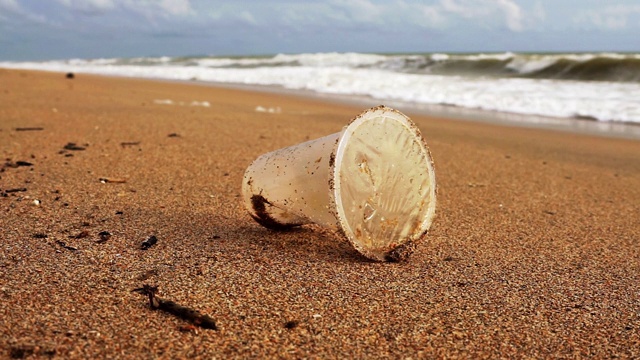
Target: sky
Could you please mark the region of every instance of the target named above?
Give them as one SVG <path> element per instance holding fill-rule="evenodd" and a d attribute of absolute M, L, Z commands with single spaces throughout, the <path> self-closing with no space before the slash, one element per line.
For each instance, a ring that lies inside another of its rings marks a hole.
<path fill-rule="evenodd" d="M 640 51 L 640 0 L 243 0 L 0 0 L 0 60 L 22 61 L 31 60 L 157 56 L 217 55 L 260 55 L 282 53 L 346 52 L 547 52 Z"/>

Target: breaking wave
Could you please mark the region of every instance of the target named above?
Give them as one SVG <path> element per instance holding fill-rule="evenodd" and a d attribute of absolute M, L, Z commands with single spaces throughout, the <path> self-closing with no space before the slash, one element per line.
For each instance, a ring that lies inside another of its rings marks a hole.
<path fill-rule="evenodd" d="M 488 54 L 422 54 L 388 55 L 349 53 L 319 53 L 317 54 L 280 54 L 268 57 L 183 57 L 175 58 L 163 57 L 157 58 L 109 59 L 101 61 L 121 65 L 166 65 L 195 66 L 217 68 L 249 68 L 290 66 L 295 67 L 342 67 L 386 70 L 406 73 L 487 77 L 516 77 L 529 78 L 592 81 L 640 82 L 640 54 L 602 53 L 592 54 L 588 53 L 578 54 L 520 54 L 510 53 Z"/>
<path fill-rule="evenodd" d="M 292 89 L 301 89 L 330 94 L 362 95 L 385 101 L 401 101 L 419 104 L 436 104 L 522 114 L 588 119 L 602 121 L 640 123 L 640 67 L 640 54 L 614 53 L 570 54 L 403 54 L 318 53 L 314 54 L 280 54 L 272 56 L 238 57 L 195 56 L 189 57 L 158 57 L 95 59 L 90 60 L 78 59 L 38 62 L 0 62 L 0 67 L 149 78 L 276 86 Z"/>

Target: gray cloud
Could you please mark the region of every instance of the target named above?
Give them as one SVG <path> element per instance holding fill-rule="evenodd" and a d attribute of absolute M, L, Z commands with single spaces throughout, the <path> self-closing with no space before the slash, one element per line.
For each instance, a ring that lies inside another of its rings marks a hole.
<path fill-rule="evenodd" d="M 534 51 L 617 48 L 621 50 L 638 50 L 638 41 L 630 41 L 640 25 L 640 9 L 635 0 L 612 0 L 606 3 L 598 0 L 583 0 L 578 8 L 573 0 L 334 0 L 246 0 L 53 0 L 0 0 L 0 59 L 118 56 L 143 56 L 149 54 L 183 55 L 196 53 L 237 54 L 315 51 L 525 51 Z"/>
<path fill-rule="evenodd" d="M 629 5 L 618 4 L 616 5 L 607 5 L 599 9 L 588 9 L 579 11 L 574 19 L 575 23 L 589 27 L 593 27 L 605 30 L 622 30 L 630 28 L 640 29 L 640 5 L 629 4 Z"/>
<path fill-rule="evenodd" d="M 102 14 L 107 12 L 115 8 L 115 3 L 111 0 L 57 0 L 57 2 L 64 6 L 68 8 L 82 13 L 89 14 Z"/>

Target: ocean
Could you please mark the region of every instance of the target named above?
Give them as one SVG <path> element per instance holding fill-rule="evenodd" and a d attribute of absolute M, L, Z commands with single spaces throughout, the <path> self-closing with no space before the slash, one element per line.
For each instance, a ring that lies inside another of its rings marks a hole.
<path fill-rule="evenodd" d="M 640 53 L 565 53 L 536 54 L 524 53 L 450 54 L 441 53 L 423 54 L 310 53 L 244 57 L 203 56 L 90 59 L 73 59 L 37 62 L 0 62 L 0 67 L 149 78 L 279 87 L 286 89 L 310 91 L 321 94 L 372 98 L 384 102 L 394 101 L 419 106 L 433 105 L 457 108 L 493 111 L 505 114 L 533 115 L 546 118 L 587 120 L 602 124 L 640 124 Z"/>

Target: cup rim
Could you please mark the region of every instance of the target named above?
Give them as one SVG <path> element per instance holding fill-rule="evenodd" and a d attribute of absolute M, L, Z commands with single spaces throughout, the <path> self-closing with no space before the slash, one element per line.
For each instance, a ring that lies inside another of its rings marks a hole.
<path fill-rule="evenodd" d="M 386 261 L 403 260 L 396 257 L 408 256 L 417 242 L 425 236 L 431 225 L 435 216 L 436 204 L 437 186 L 433 161 L 427 144 L 416 124 L 405 115 L 394 109 L 381 105 L 364 111 L 353 119 L 349 124 L 345 126 L 335 145 L 330 162 L 329 174 L 330 200 L 338 228 L 350 242 L 355 249 L 367 257 L 376 260 Z M 346 149 L 353 133 L 360 127 L 372 124 L 371 120 L 382 117 L 400 122 L 404 126 L 407 135 L 411 137 L 413 141 L 419 144 L 421 151 L 417 158 L 424 159 L 424 165 L 427 169 L 426 175 L 429 179 L 430 187 L 429 191 L 430 199 L 427 210 L 419 227 L 407 237 L 395 241 L 391 240 L 386 248 L 373 248 L 366 245 L 353 229 L 355 224 L 350 224 L 345 212 L 341 190 L 342 185 L 340 173 Z"/>

